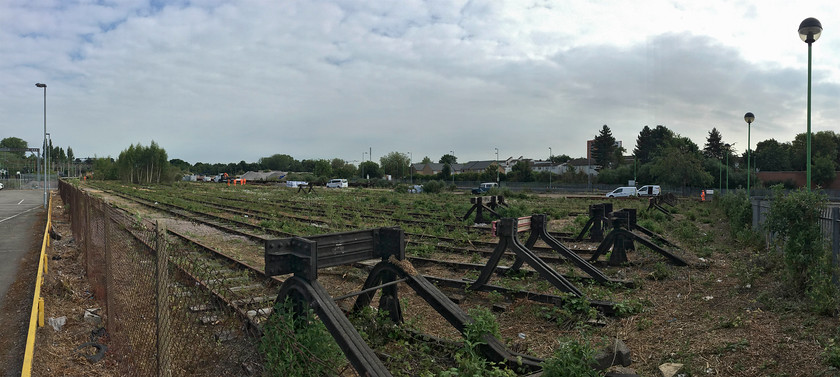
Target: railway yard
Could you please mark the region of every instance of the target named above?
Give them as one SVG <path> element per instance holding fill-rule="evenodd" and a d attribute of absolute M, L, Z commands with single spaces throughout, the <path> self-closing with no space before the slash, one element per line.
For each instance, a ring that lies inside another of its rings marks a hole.
<path fill-rule="evenodd" d="M 89 240 L 95 229 L 102 229 L 107 240 L 114 230 L 83 208 L 92 207 L 150 252 L 159 249 L 150 233 L 166 232 L 169 262 L 178 278 L 166 287 L 172 309 L 172 333 L 184 334 L 171 342 L 198 349 L 204 338 L 212 339 L 208 351 L 171 361 L 183 375 L 216 375 L 271 375 L 269 325 L 276 316 L 278 292 L 308 303 L 347 356 L 332 364 L 318 354 L 311 357 L 335 375 L 440 375 L 462 366 L 472 330 L 482 317 L 499 326 L 474 350 L 510 375 L 537 375 L 546 361 L 561 362 L 555 352 L 571 343 L 597 350 L 622 342 L 632 354 L 619 372 L 658 377 L 660 364 L 679 363 L 685 375 L 763 376 L 836 375 L 818 361 L 837 319 L 803 313 L 795 297 L 785 297 L 777 282 L 761 269 L 761 243 L 734 240 L 724 216 L 714 203 L 683 199 L 666 206 L 668 214 L 650 206 L 647 199 L 613 200 L 507 193 L 504 206 L 491 208 L 506 220 L 490 224 L 475 224 L 473 216 L 463 219 L 473 205 L 467 193 L 412 194 L 370 189 L 317 189 L 312 193 L 271 185 L 224 186 L 219 184 L 129 185 L 110 182 L 61 182 L 64 213 L 74 234 Z M 132 312 L 154 312 L 139 292 L 125 301 L 113 293 L 137 282 L 132 273 L 149 261 L 120 262 L 120 258 L 104 254 L 109 261 L 102 281 L 91 281 L 92 296 L 113 311 L 102 315 L 112 338 L 140 323 L 124 323 Z M 112 348 L 129 365 L 144 356 L 139 347 L 124 340 Z M 93 256 L 90 250 L 75 257 L 86 265 L 88 280 Z M 306 244 L 316 245 L 310 255 L 300 253 Z"/>

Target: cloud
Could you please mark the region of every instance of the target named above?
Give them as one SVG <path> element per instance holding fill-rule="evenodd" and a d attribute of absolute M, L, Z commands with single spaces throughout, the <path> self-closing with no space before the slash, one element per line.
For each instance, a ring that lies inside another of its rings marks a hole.
<path fill-rule="evenodd" d="M 709 130 L 717 126 L 726 141 L 747 145 L 742 113 L 754 111 L 753 140 L 791 140 L 804 121 L 804 72 L 795 65 L 765 60 L 748 61 L 736 46 L 710 35 L 680 29 L 639 35 L 615 22 L 612 30 L 587 31 L 586 25 L 604 9 L 550 2 L 529 4 L 476 1 L 335 2 L 330 1 L 166 3 L 136 1 L 102 5 L 79 2 L 45 7 L 22 2 L 0 8 L 0 73 L 9 80 L 0 81 L 0 132 L 40 144 L 43 104 L 34 82 L 48 83 L 48 127 L 57 145 L 72 146 L 77 155 L 115 155 L 133 143 L 158 142 L 171 156 L 193 162 L 253 161 L 280 152 L 300 158 L 329 158 L 360 159 L 363 152 L 373 147 L 375 159 L 392 151 L 412 152 L 416 159 L 438 157 L 454 149 L 460 160 L 494 158 L 494 147 L 503 156 L 545 158 L 551 146 L 555 154 L 584 155 L 586 142 L 606 123 L 630 151 L 642 126 L 662 124 L 702 145 Z M 837 100 L 839 90 L 829 74 L 815 75 L 815 124 L 828 125 L 840 116 L 829 104 Z M 628 10 L 616 9 L 600 18 L 605 26 Z M 665 7 L 664 15 L 696 11 Z M 651 28 L 643 19 L 631 22 L 641 28 Z M 750 7 L 734 7 L 742 15 Z M 614 44 L 604 35 L 618 35 Z"/>

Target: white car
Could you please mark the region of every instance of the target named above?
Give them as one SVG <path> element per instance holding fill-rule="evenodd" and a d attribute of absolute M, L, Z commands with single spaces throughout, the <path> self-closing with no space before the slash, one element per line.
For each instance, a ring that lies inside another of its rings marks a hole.
<path fill-rule="evenodd" d="M 635 187 L 619 187 L 611 192 L 606 194 L 606 197 L 610 198 L 619 197 L 629 197 L 637 195 L 637 191 Z"/>
<path fill-rule="evenodd" d="M 346 188 L 348 187 L 348 183 L 347 179 L 331 179 L 326 185 L 327 188 Z"/>
<path fill-rule="evenodd" d="M 661 189 L 659 185 L 645 185 L 638 189 L 637 192 L 638 196 L 659 196 L 661 192 Z"/>
<path fill-rule="evenodd" d="M 4 187 L 4 186 L 1 182 L 0 184 L 0 189 L 1 191 Z"/>

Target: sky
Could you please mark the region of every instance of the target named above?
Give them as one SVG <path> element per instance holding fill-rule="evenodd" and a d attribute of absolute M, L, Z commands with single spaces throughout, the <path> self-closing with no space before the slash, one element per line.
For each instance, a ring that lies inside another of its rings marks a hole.
<path fill-rule="evenodd" d="M 817 17 L 825 30 L 813 47 L 812 84 L 812 131 L 840 130 L 840 16 L 840 1 L 798 2 L 768 0 L 708 1 L 462 1 L 458 0 L 342 1 L 168 1 L 0 0 L 0 138 L 19 137 L 38 148 L 44 134 L 44 92 L 34 83 L 46 83 L 46 126 L 55 146 L 72 147 L 76 157 L 115 157 L 131 144 L 157 142 L 171 157 L 191 162 L 255 162 L 266 155 L 287 154 L 299 159 L 339 158 L 355 163 L 371 157 L 375 162 L 389 152 L 409 153 L 414 162 L 454 152 L 460 162 L 508 157 L 544 159 L 551 154 L 585 157 L 587 140 L 595 137 L 605 123 L 630 154 L 642 127 L 663 125 L 702 146 L 713 126 L 736 151 L 745 151 L 748 138 L 744 112 L 756 114 L 750 132 L 751 145 L 772 138 L 785 143 L 806 130 L 808 45 L 798 37 L 798 26 L 806 17 Z"/>

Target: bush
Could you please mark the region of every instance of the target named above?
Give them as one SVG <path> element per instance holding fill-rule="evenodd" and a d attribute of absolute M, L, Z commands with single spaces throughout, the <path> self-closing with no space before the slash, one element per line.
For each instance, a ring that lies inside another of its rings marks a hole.
<path fill-rule="evenodd" d="M 433 193 L 441 193 L 446 186 L 446 183 L 443 182 L 439 180 L 431 180 L 433 181 L 429 181 L 422 186 L 423 188 L 423 192 L 432 194 Z"/>
<path fill-rule="evenodd" d="M 303 316 L 295 315 L 292 303 L 288 300 L 282 304 L 275 307 L 275 314 L 270 317 L 268 322 L 264 328 L 264 332 L 259 348 L 265 358 L 265 368 L 268 375 L 310 376 L 317 377 L 328 375 L 336 375 L 338 367 L 346 364 L 342 353 L 323 323 L 316 319 L 310 308 Z"/>
<path fill-rule="evenodd" d="M 569 339 L 560 339 L 559 346 L 555 351 L 552 357 L 546 360 L 542 364 L 544 377 L 596 377 L 601 376 L 600 372 L 592 368 L 595 351 L 588 344 L 582 343 Z"/>
<path fill-rule="evenodd" d="M 812 309 L 819 313 L 830 314 L 836 310 L 838 302 L 837 287 L 831 282 L 833 270 L 830 252 L 819 225 L 820 211 L 826 207 L 827 197 L 823 194 L 802 189 L 785 194 L 780 186 L 774 186 L 773 191 L 773 199 L 766 224 L 769 231 L 775 233 L 777 240 L 782 246 L 786 276 L 789 285 L 806 294 L 812 304 Z"/>
<path fill-rule="evenodd" d="M 733 236 L 737 235 L 740 231 L 750 228 L 752 223 L 752 210 L 751 205 L 745 191 L 738 191 L 734 193 L 728 193 L 720 197 L 719 203 L 730 222 L 730 231 Z"/>

